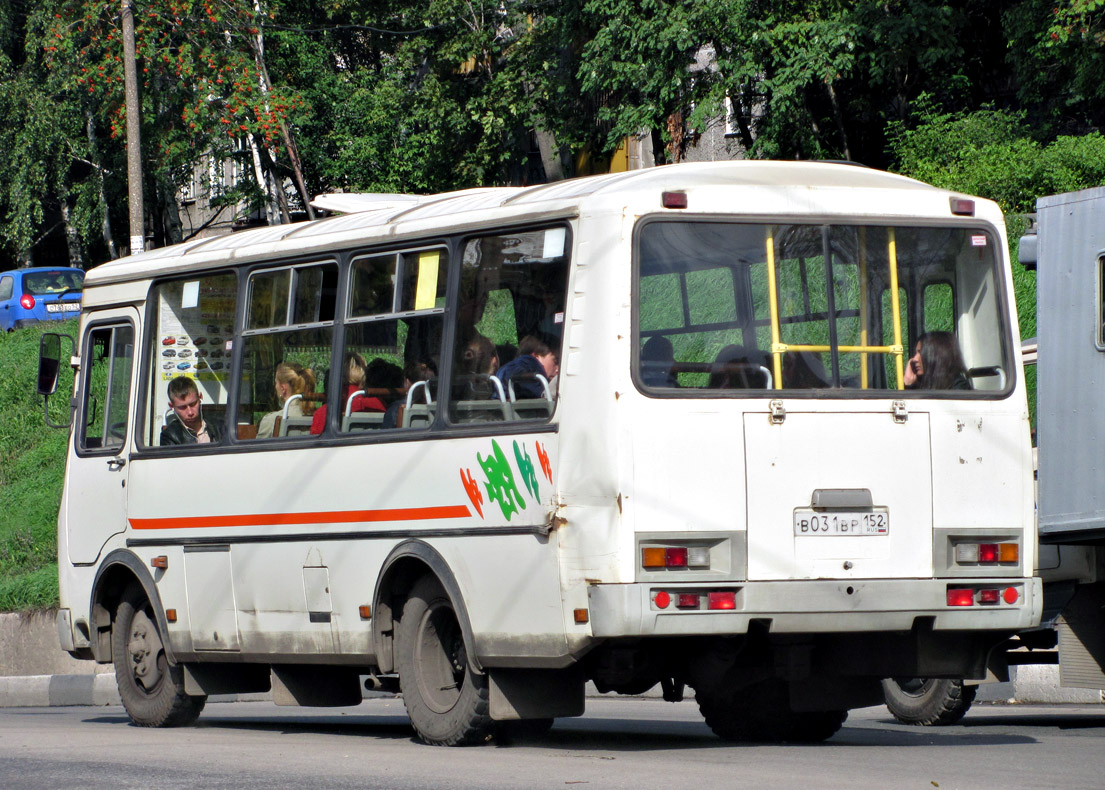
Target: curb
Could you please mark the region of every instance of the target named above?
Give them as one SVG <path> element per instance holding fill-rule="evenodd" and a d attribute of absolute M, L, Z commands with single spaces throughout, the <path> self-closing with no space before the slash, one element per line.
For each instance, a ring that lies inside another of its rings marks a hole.
<path fill-rule="evenodd" d="M 104 706 L 121 704 L 113 673 L 90 675 L 48 675 L 0 677 L 0 707 Z"/>

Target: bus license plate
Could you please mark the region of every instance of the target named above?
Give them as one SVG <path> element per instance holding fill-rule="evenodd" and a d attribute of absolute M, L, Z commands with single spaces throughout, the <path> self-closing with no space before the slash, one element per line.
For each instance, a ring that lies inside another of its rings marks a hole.
<path fill-rule="evenodd" d="M 76 312 L 80 310 L 81 306 L 79 302 L 55 302 L 46 305 L 46 311 L 51 313 L 56 312 Z"/>
<path fill-rule="evenodd" d="M 888 509 L 883 508 L 868 512 L 816 511 L 809 509 L 795 509 L 794 514 L 794 535 L 799 536 L 848 536 L 889 535 L 889 518 Z"/>

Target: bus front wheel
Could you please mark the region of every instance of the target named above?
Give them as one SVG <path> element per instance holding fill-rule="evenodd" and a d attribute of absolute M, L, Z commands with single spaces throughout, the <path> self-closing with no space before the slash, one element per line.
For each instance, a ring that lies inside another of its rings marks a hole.
<path fill-rule="evenodd" d="M 206 703 L 206 696 L 190 696 L 185 693 L 182 668 L 169 665 L 153 609 L 141 587 L 134 584 L 126 589 L 118 605 L 112 631 L 112 651 L 118 689 L 123 704 L 131 720 L 139 726 L 156 727 L 186 726 L 195 722 Z"/>
<path fill-rule="evenodd" d="M 421 740 L 428 744 L 453 746 L 483 742 L 491 738 L 492 720 L 489 713 L 489 685 L 487 675 L 475 672 L 469 662 L 461 628 L 450 598 L 435 578 L 426 576 L 416 583 L 403 607 L 398 629 L 397 663 L 403 700 L 411 721 Z"/>

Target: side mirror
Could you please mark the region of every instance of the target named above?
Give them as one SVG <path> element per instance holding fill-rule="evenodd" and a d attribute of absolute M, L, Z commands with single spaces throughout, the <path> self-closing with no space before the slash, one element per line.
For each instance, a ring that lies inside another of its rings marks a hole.
<path fill-rule="evenodd" d="M 40 343 L 37 382 L 37 393 L 45 397 L 56 393 L 61 357 L 61 336 L 55 333 L 47 333 L 42 336 Z"/>
<path fill-rule="evenodd" d="M 62 357 L 61 342 L 62 336 L 68 340 L 71 348 L 75 350 L 75 341 L 71 336 L 54 333 L 45 333 L 40 340 L 39 363 L 37 378 L 37 392 L 44 397 L 44 414 L 46 426 L 57 428 L 68 428 L 72 421 L 72 402 L 69 411 L 69 418 L 65 423 L 55 422 L 51 419 L 49 408 L 49 398 L 57 389 Z"/>

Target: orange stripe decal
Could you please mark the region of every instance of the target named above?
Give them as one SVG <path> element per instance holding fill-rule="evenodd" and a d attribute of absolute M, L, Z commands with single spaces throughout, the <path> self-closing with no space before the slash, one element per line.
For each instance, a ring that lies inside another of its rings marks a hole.
<path fill-rule="evenodd" d="M 345 511 L 261 514 L 165 518 L 129 518 L 132 529 L 139 530 L 174 529 L 201 529 L 208 528 L 339 524 L 374 522 L 432 520 L 467 518 L 471 516 L 469 508 L 465 505 L 435 507 Z"/>

